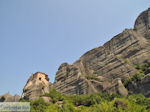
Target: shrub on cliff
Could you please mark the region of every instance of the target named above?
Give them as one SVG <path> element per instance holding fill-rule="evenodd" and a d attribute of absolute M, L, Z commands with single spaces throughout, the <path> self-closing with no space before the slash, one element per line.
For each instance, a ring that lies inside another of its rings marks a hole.
<path fill-rule="evenodd" d="M 56 103 L 58 101 L 63 101 L 64 97 L 65 96 L 60 93 L 55 90 L 57 89 L 51 89 L 50 92 L 45 94 L 44 96 L 51 97 L 53 101 L 53 103 Z"/>
<path fill-rule="evenodd" d="M 101 81 L 99 78 L 95 76 L 85 75 L 86 79 L 91 80 Z"/>
<path fill-rule="evenodd" d="M 129 84 L 129 83 L 141 81 L 141 79 L 146 75 L 142 72 L 139 72 L 137 73 L 126 80 L 124 81 L 124 85 L 126 88 Z"/>
<path fill-rule="evenodd" d="M 145 71 L 150 67 L 150 62 L 147 62 L 141 65 L 135 65 L 135 68 L 144 72 Z"/>

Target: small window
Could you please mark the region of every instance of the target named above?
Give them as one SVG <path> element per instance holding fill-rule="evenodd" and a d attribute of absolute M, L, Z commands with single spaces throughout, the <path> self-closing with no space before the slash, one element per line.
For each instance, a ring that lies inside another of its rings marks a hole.
<path fill-rule="evenodd" d="M 41 80 L 41 77 L 39 77 L 39 80 Z"/>

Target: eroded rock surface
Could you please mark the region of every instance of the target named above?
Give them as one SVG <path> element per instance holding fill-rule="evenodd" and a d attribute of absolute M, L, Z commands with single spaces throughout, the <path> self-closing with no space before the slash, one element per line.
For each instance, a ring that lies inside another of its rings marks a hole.
<path fill-rule="evenodd" d="M 110 93 L 114 93 L 119 94 L 125 96 L 129 95 L 128 94 L 128 91 L 124 86 L 120 78 L 117 79 L 116 79 L 112 82 L 111 86 L 109 86 L 106 90 L 106 92 Z"/>
<path fill-rule="evenodd" d="M 143 77 L 141 81 L 135 82 L 131 82 L 129 83 L 127 89 L 128 87 L 129 92 L 132 94 L 132 93 L 137 94 L 142 94 L 147 97 L 150 97 L 150 74 L 146 75 L 144 78 Z"/>
<path fill-rule="evenodd" d="M 62 93 L 67 94 L 85 94 L 91 93 L 96 90 L 93 89 L 95 88 L 89 87 L 92 86 L 88 83 L 91 83 L 87 81 L 84 76 L 80 70 L 80 68 L 78 66 L 74 65 L 70 65 L 67 63 L 65 63 L 61 65 L 59 69 L 55 78 L 55 81 L 54 88 L 56 88 L 56 90 Z"/>
<path fill-rule="evenodd" d="M 47 75 L 44 73 L 37 72 L 37 73 L 31 75 L 31 76 L 27 82 L 23 90 L 23 93 L 21 97 L 23 99 L 27 99 L 27 100 L 31 99 L 29 100 L 34 100 L 38 98 L 46 93 L 50 92 L 49 91 L 49 86 L 50 88 L 49 81 L 48 75 Z"/>
<path fill-rule="evenodd" d="M 137 71 L 134 67 L 134 65 L 139 64 L 141 64 L 147 61 L 150 61 L 150 40 L 149 42 L 150 36 L 150 9 L 149 9 L 140 14 L 135 23 L 134 29 L 127 29 L 122 32 L 114 37 L 109 41 L 102 46 L 99 47 L 91 50 L 84 54 L 81 58 L 71 65 L 65 63 L 60 66 L 56 74 L 55 82 L 54 83 L 54 87 L 60 92 L 66 94 L 89 94 L 94 93 L 100 91 L 106 91 L 107 89 L 112 87 L 113 88 L 108 90 L 111 94 L 112 92 L 121 94 L 126 96 L 127 92 L 124 87 L 122 83 L 128 78 L 136 73 Z M 90 75 L 90 78 L 85 77 Z M 114 85 L 113 87 L 111 86 Z"/>
<path fill-rule="evenodd" d="M 141 13 L 137 19 L 135 23 L 134 29 L 141 33 L 142 35 L 148 39 L 150 39 L 150 7 L 149 9 Z"/>

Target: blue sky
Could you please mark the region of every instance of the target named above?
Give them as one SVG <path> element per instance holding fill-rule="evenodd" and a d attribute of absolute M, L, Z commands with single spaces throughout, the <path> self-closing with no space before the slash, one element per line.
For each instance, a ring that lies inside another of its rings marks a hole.
<path fill-rule="evenodd" d="M 78 59 L 86 52 L 91 49 L 102 45 L 109 40 L 114 36 L 121 32 L 126 28 L 133 28 L 134 22 L 138 15 L 143 11 L 150 7 L 150 3 L 149 0 L 95 0 L 0 0 L 0 80 L 0 94 L 9 92 L 13 95 L 16 93 L 21 95 L 23 88 L 31 74 L 39 71 L 44 72 L 48 74 L 51 82 L 55 81 L 54 80 L 55 74 L 57 70 L 61 63 L 66 62 L 71 64 Z"/>

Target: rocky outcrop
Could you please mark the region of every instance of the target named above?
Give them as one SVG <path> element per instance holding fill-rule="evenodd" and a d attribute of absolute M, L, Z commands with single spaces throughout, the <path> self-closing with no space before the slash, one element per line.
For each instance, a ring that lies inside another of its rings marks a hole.
<path fill-rule="evenodd" d="M 141 13 L 137 19 L 135 23 L 134 29 L 138 31 L 138 33 L 139 31 L 141 35 L 142 33 L 142 36 L 147 37 L 145 38 L 150 39 L 150 7 L 149 9 Z"/>
<path fill-rule="evenodd" d="M 7 93 L 8 94 L 5 94 L 1 96 L 0 97 L 0 102 L 18 102 L 20 100 L 20 96 L 16 94 L 16 95 L 13 96 Z"/>
<path fill-rule="evenodd" d="M 117 79 L 116 79 L 112 82 L 111 86 L 109 86 L 106 90 L 106 92 L 110 93 L 114 93 L 119 94 L 125 96 L 129 95 L 128 94 L 128 91 L 124 86 L 120 78 Z"/>
<path fill-rule="evenodd" d="M 147 9 L 149 10 L 143 12 L 137 19 L 135 23 L 134 29 L 127 29 L 122 32 L 114 37 L 109 41 L 102 46 L 99 47 L 91 50 L 84 54 L 81 58 L 71 65 L 65 63 L 60 66 L 56 74 L 55 82 L 54 83 L 54 87 L 60 92 L 66 94 L 89 94 L 94 93 L 100 91 L 107 91 L 111 93 L 118 93 L 126 96 L 127 92 L 122 83 L 125 80 L 136 73 L 137 71 L 134 67 L 134 65 L 139 64 L 141 64 L 147 61 L 150 61 L 150 27 L 149 29 L 150 23 L 150 9 Z"/>
<path fill-rule="evenodd" d="M 44 73 L 37 72 L 37 73 L 31 75 L 31 76 L 27 82 L 23 90 L 23 92 L 21 98 L 23 99 L 30 100 L 34 100 L 38 98 L 46 93 L 50 92 L 49 91 L 49 85 L 50 87 L 49 82 L 49 80 L 48 75 L 47 75 Z"/>
<path fill-rule="evenodd" d="M 70 65 L 67 63 L 62 64 L 59 68 L 59 69 L 55 78 L 55 80 L 54 89 L 55 87 L 57 91 L 59 91 L 64 94 L 86 94 L 91 93 L 96 90 L 93 89 L 95 88 L 89 87 L 92 86 L 88 83 L 91 83 L 87 81 L 84 76 L 81 72 L 79 67 L 75 65 Z"/>
<path fill-rule="evenodd" d="M 131 95 L 132 93 L 137 94 L 142 94 L 147 97 L 150 97 L 150 74 L 146 75 L 144 78 L 143 77 L 141 81 L 135 82 L 131 82 L 127 85 L 129 86 L 127 87 Z"/>

